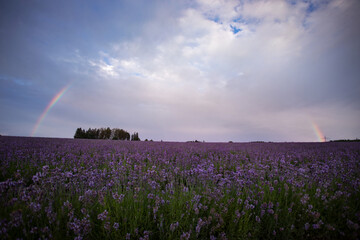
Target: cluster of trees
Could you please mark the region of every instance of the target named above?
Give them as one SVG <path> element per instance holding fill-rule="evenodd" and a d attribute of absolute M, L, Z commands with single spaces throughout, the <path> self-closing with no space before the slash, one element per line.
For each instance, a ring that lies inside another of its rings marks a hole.
<path fill-rule="evenodd" d="M 105 128 L 99 128 L 101 129 L 94 128 L 90 128 L 87 130 L 78 127 L 75 133 L 74 138 L 95 139 L 106 139 L 119 140 L 123 140 L 140 141 L 139 134 L 136 132 L 130 135 L 128 132 L 122 129 L 115 128 L 111 129 L 109 127 Z"/>
<path fill-rule="evenodd" d="M 334 140 L 330 140 L 330 142 L 360 142 L 360 139 L 356 138 L 357 139 L 344 139 Z"/>
<path fill-rule="evenodd" d="M 132 134 L 131 137 L 131 141 L 140 141 L 140 140 L 139 136 L 137 132 L 136 132 Z"/>

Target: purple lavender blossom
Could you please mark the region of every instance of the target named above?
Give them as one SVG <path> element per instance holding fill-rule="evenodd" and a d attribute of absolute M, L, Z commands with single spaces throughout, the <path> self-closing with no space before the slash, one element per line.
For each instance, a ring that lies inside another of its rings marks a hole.
<path fill-rule="evenodd" d="M 174 232 L 177 227 L 179 226 L 179 222 L 174 223 L 170 224 L 170 231 L 173 232 Z"/>
<path fill-rule="evenodd" d="M 207 143 L 202 144 L 182 143 L 131 142 L 94 140 L 46 139 L 0 138 L 0 178 L 0 193 L 3 210 L 0 217 L 0 239 L 16 238 L 12 234 L 24 239 L 41 237 L 50 239 L 61 234 L 79 239 L 90 239 L 94 231 L 103 230 L 97 233 L 99 237 L 121 238 L 131 239 L 148 239 L 155 236 L 187 239 L 206 236 L 212 239 L 223 239 L 237 234 L 231 231 L 244 222 L 264 224 L 270 220 L 274 227 L 265 234 L 280 235 L 288 231 L 301 237 L 315 239 L 335 232 L 344 236 L 354 236 L 359 232 L 358 215 L 352 200 L 357 196 L 360 187 L 359 168 L 359 144 L 331 143 L 327 144 L 305 143 L 248 144 L 236 143 L 231 144 Z M 256 239 L 260 236 L 255 232 L 244 232 L 240 229 L 241 235 Z M 153 226 L 145 232 L 143 226 Z M 336 221 L 328 216 L 335 216 Z M 59 227 L 64 222 L 66 227 Z"/>
<path fill-rule="evenodd" d="M 102 213 L 97 216 L 97 219 L 104 221 L 107 219 L 108 212 L 106 211 L 108 210 L 104 210 Z"/>
<path fill-rule="evenodd" d="M 120 229 L 119 228 L 119 223 L 115 222 L 113 225 L 113 228 L 116 230 Z"/>

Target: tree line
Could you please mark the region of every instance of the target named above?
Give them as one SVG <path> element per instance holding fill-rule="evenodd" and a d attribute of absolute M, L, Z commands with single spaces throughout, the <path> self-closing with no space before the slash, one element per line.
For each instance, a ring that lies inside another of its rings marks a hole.
<path fill-rule="evenodd" d="M 81 128 L 77 128 L 75 133 L 74 138 L 93 139 L 106 139 L 119 140 L 123 140 L 140 141 L 139 134 L 136 132 L 130 135 L 130 133 L 122 129 L 116 128 L 111 129 L 109 127 L 105 128 L 98 128 L 100 129 L 94 128 L 90 128 L 87 130 Z"/>

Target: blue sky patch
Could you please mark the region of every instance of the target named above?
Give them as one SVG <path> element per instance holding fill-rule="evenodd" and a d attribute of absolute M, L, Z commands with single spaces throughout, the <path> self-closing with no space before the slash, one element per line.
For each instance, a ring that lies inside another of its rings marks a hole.
<path fill-rule="evenodd" d="M 230 25 L 231 29 L 234 34 L 236 34 L 241 31 L 243 30 L 240 28 L 238 28 L 232 25 Z"/>
<path fill-rule="evenodd" d="M 103 57 L 103 61 L 108 65 L 111 65 L 110 61 L 107 57 Z"/>

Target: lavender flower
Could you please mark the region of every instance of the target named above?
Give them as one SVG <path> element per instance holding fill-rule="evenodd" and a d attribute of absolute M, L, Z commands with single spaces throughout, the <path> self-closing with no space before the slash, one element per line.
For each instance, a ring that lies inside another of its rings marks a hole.
<path fill-rule="evenodd" d="M 179 226 L 179 222 L 174 223 L 170 224 L 170 231 L 173 232 L 174 232 L 177 227 Z"/>
<path fill-rule="evenodd" d="M 119 227 L 119 223 L 115 222 L 113 225 L 113 228 L 116 230 L 118 230 Z"/>
<path fill-rule="evenodd" d="M 313 225 L 313 229 L 320 229 L 320 225 L 318 224 L 313 224 L 312 227 Z"/>
<path fill-rule="evenodd" d="M 107 219 L 108 212 L 106 211 L 108 210 L 104 210 L 101 214 L 98 214 L 97 219 L 104 221 Z"/>
<path fill-rule="evenodd" d="M 117 237 L 137 239 L 148 239 L 152 237 L 182 239 L 209 237 L 213 239 L 224 239 L 228 236 L 241 235 L 256 239 L 260 236 L 256 231 L 244 232 L 227 226 L 249 221 L 249 225 L 268 222 L 275 227 L 265 233 L 269 236 L 289 231 L 296 236 L 314 239 L 323 237 L 326 232 L 334 231 L 342 236 L 357 236 L 359 229 L 359 215 L 353 200 L 360 188 L 359 165 L 359 143 L 338 143 L 324 144 L 308 143 L 244 144 L 240 143 L 222 144 L 169 143 L 91 140 L 19 138 L 0 137 L 0 193 L 3 210 L 0 217 L 0 239 L 23 238 L 48 238 L 72 236 L 77 239 L 88 239 L 95 235 L 100 238 Z M 103 230 L 95 233 L 100 222 Z M 306 231 L 296 229 L 300 223 Z M 337 224 L 332 226 L 333 218 L 337 219 Z M 145 232 L 143 226 L 152 226 Z M 65 228 L 59 227 L 64 222 Z"/>
<path fill-rule="evenodd" d="M 310 226 L 309 222 L 308 224 L 307 222 L 304 226 L 305 230 L 308 230 Z"/>

